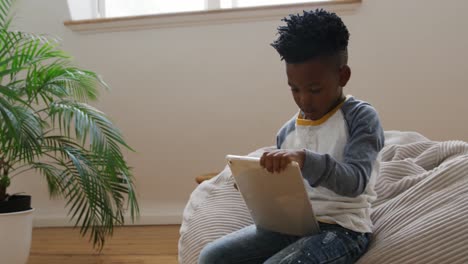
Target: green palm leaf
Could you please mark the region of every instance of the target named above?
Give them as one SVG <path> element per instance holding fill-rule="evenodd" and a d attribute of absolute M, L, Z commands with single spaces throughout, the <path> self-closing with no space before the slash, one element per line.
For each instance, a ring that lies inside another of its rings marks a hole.
<path fill-rule="evenodd" d="M 35 153 L 40 152 L 41 145 L 42 130 L 44 123 L 41 119 L 36 116 L 31 109 L 25 106 L 23 101 L 17 97 L 14 92 L 0 86 L 0 133 L 3 135 L 0 138 L 0 150 L 4 159 L 13 161 L 18 159 L 23 160 L 32 161 Z M 11 99 L 16 99 L 19 105 L 13 104 Z"/>
<path fill-rule="evenodd" d="M 51 104 L 49 113 L 53 124 L 58 123 L 60 131 L 68 136 L 72 136 L 70 132 L 73 124 L 75 131 L 75 135 L 74 136 L 84 144 L 89 137 L 91 147 L 94 152 L 103 155 L 110 155 L 114 157 L 122 158 L 119 145 L 125 146 L 126 148 L 130 148 L 123 139 L 119 130 L 113 126 L 112 122 L 102 112 L 91 106 L 86 104 L 74 101 L 59 101 Z"/>
<path fill-rule="evenodd" d="M 1 1 L 0 2 L 0 28 L 8 28 L 9 25 L 11 21 L 10 15 L 10 11 L 12 7 L 13 3 L 13 0 L 3 0 Z"/>

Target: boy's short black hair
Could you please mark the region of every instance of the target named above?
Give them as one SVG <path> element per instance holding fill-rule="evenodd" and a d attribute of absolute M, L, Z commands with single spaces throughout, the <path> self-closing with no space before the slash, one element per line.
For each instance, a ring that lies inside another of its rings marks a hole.
<path fill-rule="evenodd" d="M 341 18 L 334 13 L 328 12 L 322 9 L 318 9 L 314 11 L 303 11 L 303 15 L 297 14 L 293 14 L 283 19 L 287 25 L 278 27 L 278 39 L 271 44 L 277 51 L 280 55 L 282 60 L 284 60 L 288 63 L 302 63 L 308 60 L 325 57 L 335 57 L 339 66 L 347 64 L 347 49 L 349 37 L 349 33 Z"/>

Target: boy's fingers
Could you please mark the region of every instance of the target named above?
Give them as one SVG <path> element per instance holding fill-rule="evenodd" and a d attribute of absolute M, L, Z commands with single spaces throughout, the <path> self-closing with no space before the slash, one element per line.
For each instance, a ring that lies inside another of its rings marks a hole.
<path fill-rule="evenodd" d="M 264 168 L 268 170 L 266 171 L 272 172 L 272 157 L 268 155 L 265 157 Z"/>
<path fill-rule="evenodd" d="M 261 157 L 260 160 L 260 165 L 263 167 L 265 167 L 265 159 L 267 152 L 264 152 Z"/>
<path fill-rule="evenodd" d="M 281 151 L 271 151 L 273 152 L 269 152 L 266 157 L 266 167 L 269 172 L 272 173 L 275 171 L 276 161 L 276 155 Z"/>
<path fill-rule="evenodd" d="M 273 155 L 273 171 L 276 172 L 280 172 L 281 170 L 281 160 L 284 154 L 283 152 L 278 152 Z"/>
<path fill-rule="evenodd" d="M 273 159 L 273 172 L 279 172 L 281 168 L 281 157 L 275 156 Z"/>
<path fill-rule="evenodd" d="M 260 165 L 265 168 L 268 166 L 267 162 L 270 158 L 273 152 L 271 152 L 267 151 L 269 152 L 264 152 L 260 159 Z"/>

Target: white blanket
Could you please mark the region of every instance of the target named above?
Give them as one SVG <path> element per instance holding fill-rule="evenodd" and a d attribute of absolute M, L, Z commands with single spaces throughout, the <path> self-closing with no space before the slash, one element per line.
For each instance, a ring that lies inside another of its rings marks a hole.
<path fill-rule="evenodd" d="M 374 204 L 372 218 L 375 226 L 374 237 L 368 252 L 359 260 L 358 264 L 377 264 L 460 263 L 468 263 L 468 205 L 465 201 L 468 197 L 468 144 L 463 142 L 432 142 L 417 133 L 392 131 L 386 133 L 386 146 L 381 153 L 381 171 L 376 186 L 378 197 Z M 239 193 L 233 187 L 233 182 L 229 169 L 225 168 L 218 176 L 201 184 L 194 190 L 186 207 L 180 232 L 179 249 L 179 264 L 197 264 L 198 254 L 205 245 L 213 240 L 251 224 L 252 220 Z M 265 150 L 261 149 L 249 155 L 258 156 Z"/>

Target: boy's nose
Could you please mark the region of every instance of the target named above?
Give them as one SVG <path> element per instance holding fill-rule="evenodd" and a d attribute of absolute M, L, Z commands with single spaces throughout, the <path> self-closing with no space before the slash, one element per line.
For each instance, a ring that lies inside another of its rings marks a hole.
<path fill-rule="evenodd" d="M 306 109 L 307 109 L 310 104 L 310 100 L 307 97 L 303 96 L 300 100 L 301 108 L 305 110 Z"/>

